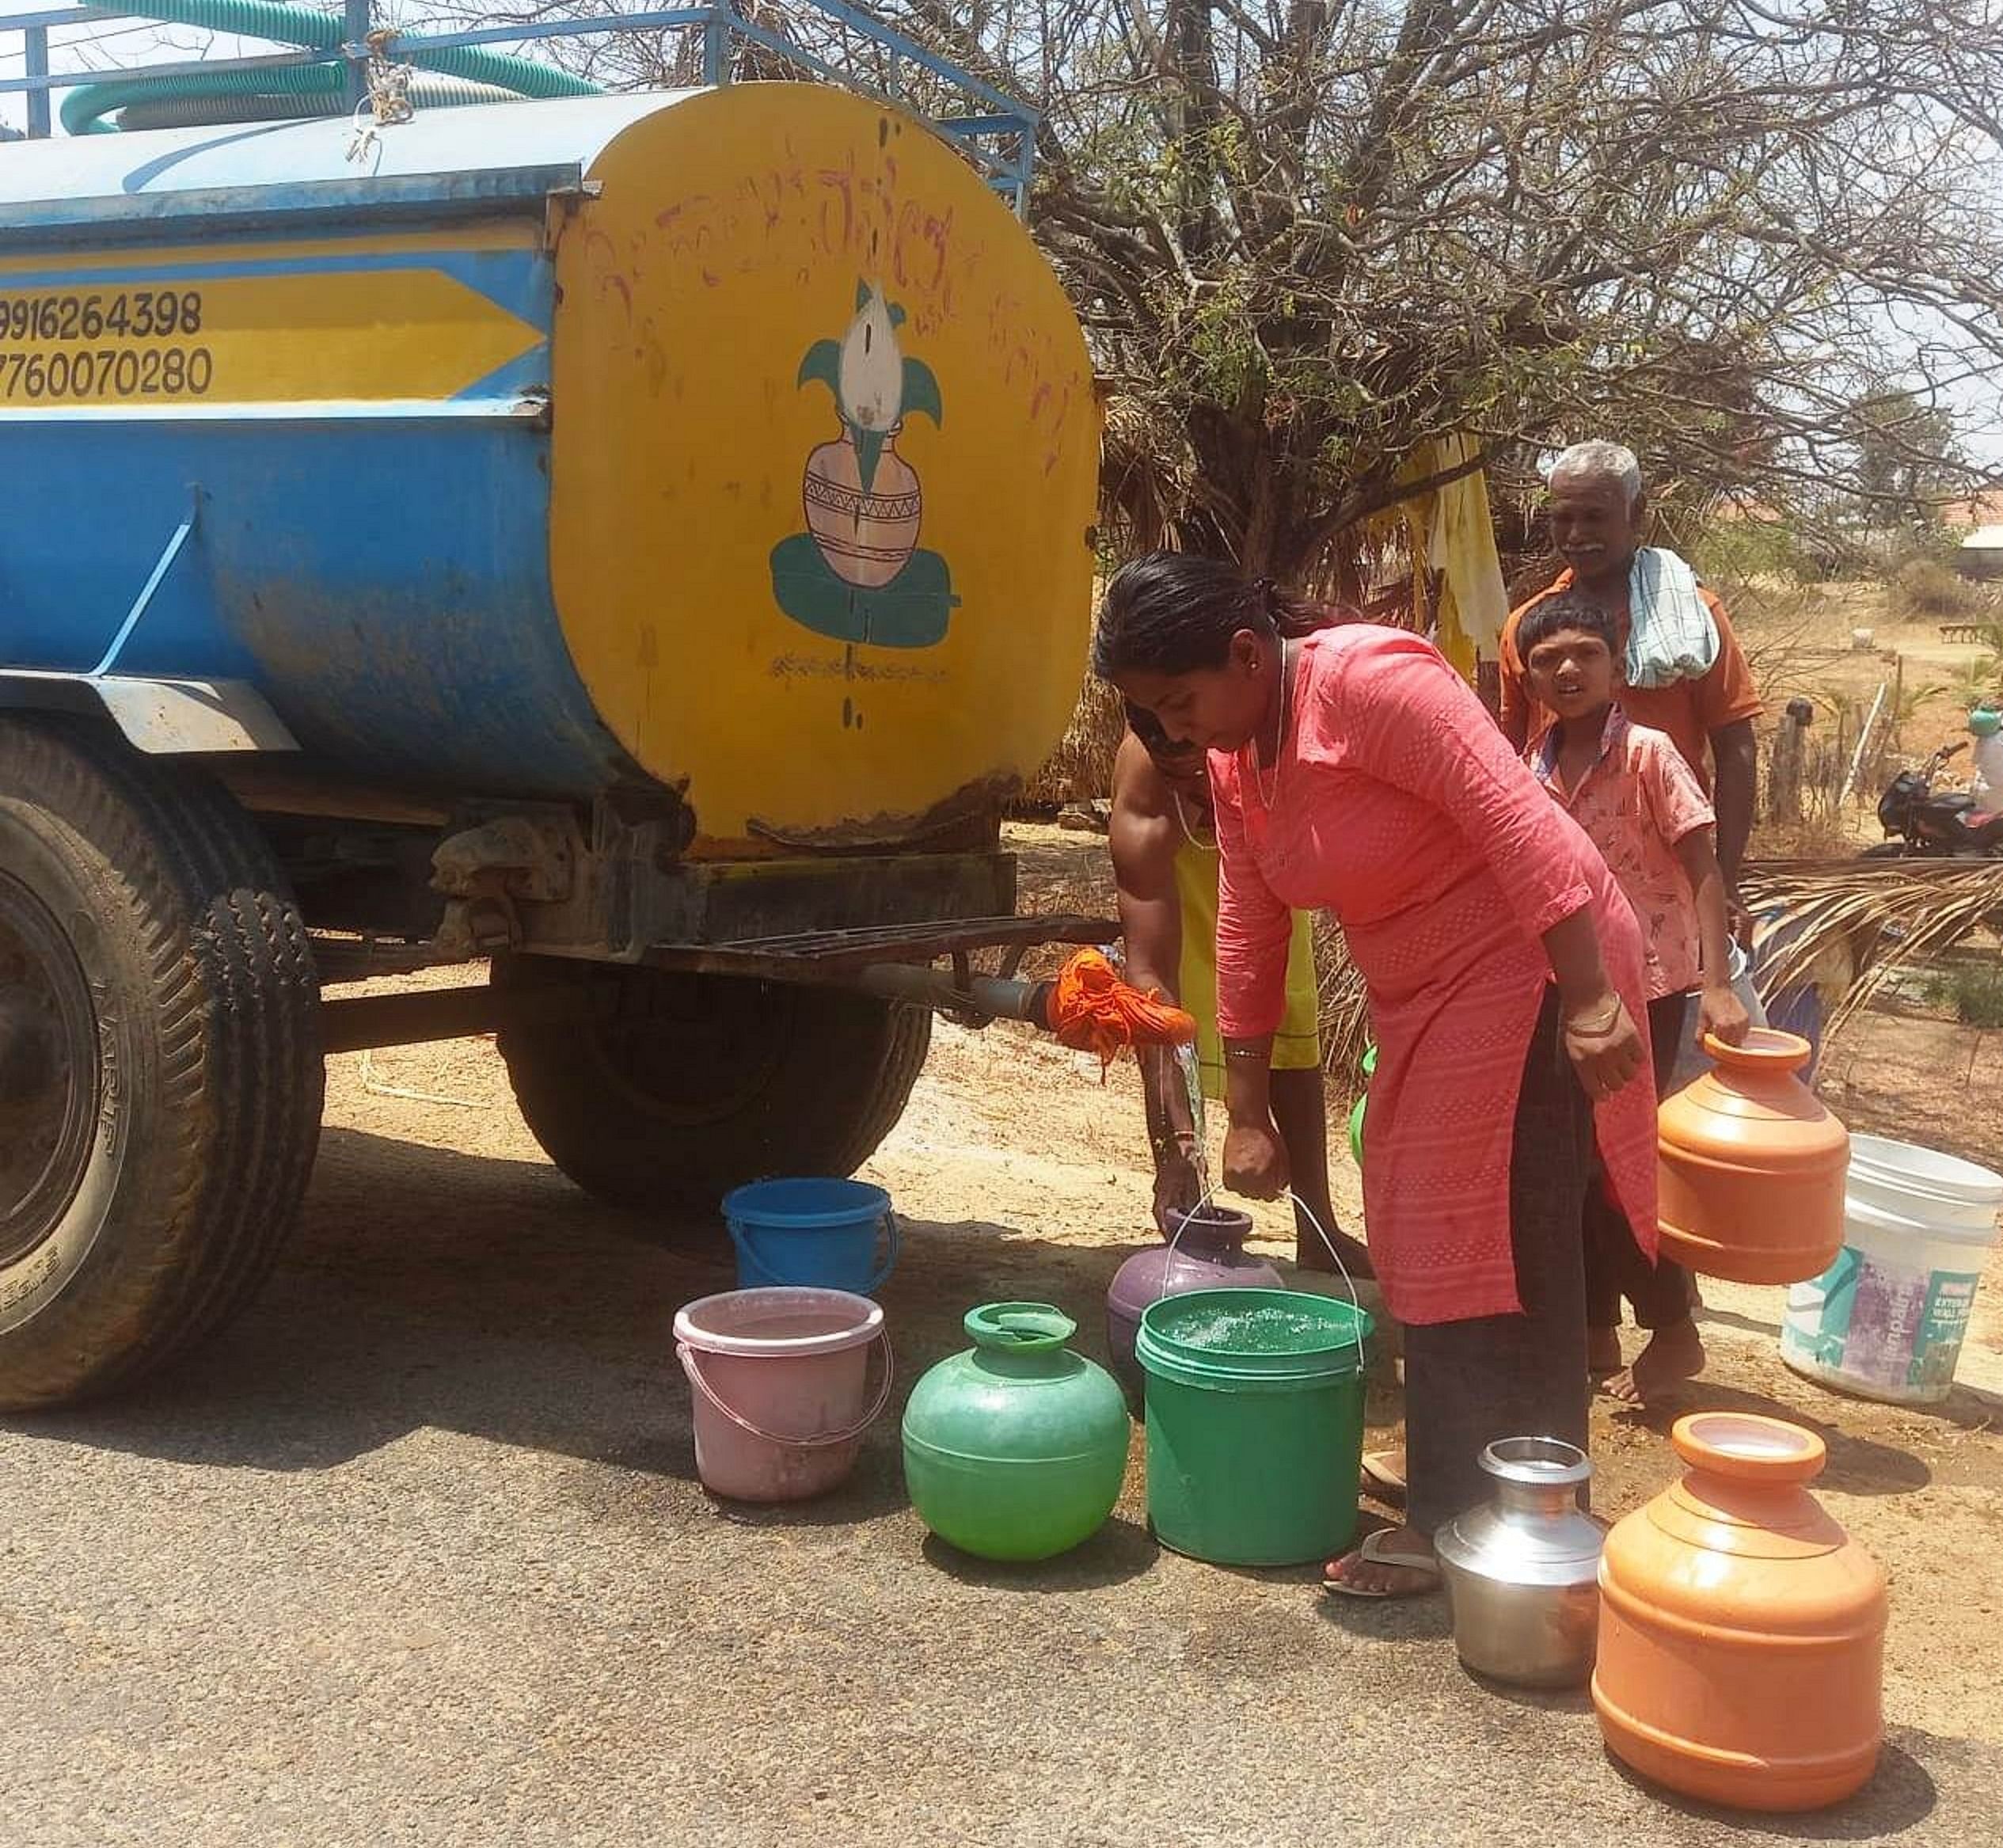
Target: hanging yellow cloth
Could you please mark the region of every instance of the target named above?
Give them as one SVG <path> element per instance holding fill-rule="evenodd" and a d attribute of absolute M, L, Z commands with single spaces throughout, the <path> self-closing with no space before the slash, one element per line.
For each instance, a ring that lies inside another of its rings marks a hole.
<path fill-rule="evenodd" d="M 1476 469 L 1440 487 L 1413 495 L 1368 521 L 1364 530 L 1374 542 L 1390 549 L 1401 545 L 1410 559 L 1414 620 L 1423 633 L 1437 620 L 1436 645 L 1469 683 L 1475 681 L 1477 659 L 1497 660 L 1508 603 L 1483 470 Z M 1408 458 L 1399 473 L 1401 482 L 1416 482 L 1460 466 L 1477 453 L 1474 438 L 1458 432 L 1424 444 Z M 1428 597 L 1433 573 L 1442 575 L 1436 612 Z"/>
<path fill-rule="evenodd" d="M 1440 614 L 1440 646 L 1465 676 L 1473 678 L 1477 655 L 1495 660 L 1509 610 L 1483 470 L 1476 470 L 1433 492 L 1425 552 L 1431 567 L 1445 573 Z M 1442 472 L 1472 458 L 1475 451 L 1472 438 L 1458 434 L 1428 447 L 1430 458 L 1421 474 Z"/>

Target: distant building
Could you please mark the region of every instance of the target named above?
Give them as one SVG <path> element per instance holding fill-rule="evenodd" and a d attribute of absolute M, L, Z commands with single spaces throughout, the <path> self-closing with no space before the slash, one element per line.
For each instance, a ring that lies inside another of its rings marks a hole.
<path fill-rule="evenodd" d="M 1944 503 L 1939 509 L 1940 523 L 1950 531 L 1969 533 L 2003 527 L 2003 487 L 1981 491 L 1967 496 Z"/>
<path fill-rule="evenodd" d="M 1986 580 L 2003 580 L 2003 522 L 1974 527 L 1963 535 L 1957 549 L 1955 563 L 1958 573 L 1966 578 Z"/>

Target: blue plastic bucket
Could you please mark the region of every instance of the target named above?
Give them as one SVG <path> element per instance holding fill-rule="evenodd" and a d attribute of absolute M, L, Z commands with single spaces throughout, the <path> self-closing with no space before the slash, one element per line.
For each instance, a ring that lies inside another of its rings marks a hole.
<path fill-rule="evenodd" d="M 737 1188 L 724 1199 L 722 1209 L 737 1253 L 739 1287 L 804 1286 L 871 1296 L 891 1274 L 899 1249 L 899 1230 L 890 1198 L 880 1187 L 847 1180 L 802 1178 L 763 1181 Z"/>

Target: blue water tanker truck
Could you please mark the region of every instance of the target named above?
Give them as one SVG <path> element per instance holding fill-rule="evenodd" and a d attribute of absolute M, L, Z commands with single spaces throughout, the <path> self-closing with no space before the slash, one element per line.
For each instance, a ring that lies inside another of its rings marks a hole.
<path fill-rule="evenodd" d="M 314 1154 L 327 1054 L 492 1031 L 528 1125 L 556 1165 L 591 1193 L 673 1225 L 701 1223 L 729 1186 L 770 1172 L 849 1173 L 894 1125 L 926 1053 L 933 1011 L 1024 1012 L 1017 962 L 1032 942 L 1094 938 L 1091 920 L 1019 917 L 998 816 L 1063 732 L 1082 660 L 1093 574 L 1097 403 L 1079 325 L 1017 213 L 1034 118 L 888 33 L 869 42 L 925 86 L 931 119 L 834 82 L 726 81 L 776 43 L 722 6 L 639 17 L 694 27 L 704 81 L 682 89 L 607 96 L 486 40 L 363 37 L 366 18 L 158 0 L 143 14 L 295 40 L 288 54 L 115 78 L 19 80 L 36 132 L 0 147 L 0 437 L 9 502 L 0 535 L 0 1405 L 55 1405 L 124 1386 L 216 1330 L 258 1285 L 293 1219 Z M 427 987 L 378 978 L 484 964 L 487 979 Z"/>

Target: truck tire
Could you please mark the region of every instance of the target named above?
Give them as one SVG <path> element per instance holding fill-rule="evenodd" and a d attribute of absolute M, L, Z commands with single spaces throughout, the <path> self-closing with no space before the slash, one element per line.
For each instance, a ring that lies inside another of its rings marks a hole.
<path fill-rule="evenodd" d="M 930 1044 L 931 1013 L 845 991 L 580 963 L 563 959 L 521 955 L 495 958 L 492 978 L 497 988 L 565 983 L 606 988 L 607 1005 L 587 1024 L 504 1027 L 497 1039 L 523 1116 L 540 1146 L 564 1174 L 599 1199 L 635 1211 L 671 1207 L 711 1211 L 732 1187 L 774 1173 L 846 1176 L 867 1160 L 900 1116 Z"/>
<path fill-rule="evenodd" d="M 316 983 L 304 925 L 268 848 L 247 817 L 200 772 L 139 757 L 113 734 L 74 719 L 25 715 L 0 720 L 0 1408 L 67 1404 L 127 1385 L 219 1329 L 261 1283 L 294 1217 L 315 1152 L 323 1090 Z"/>

